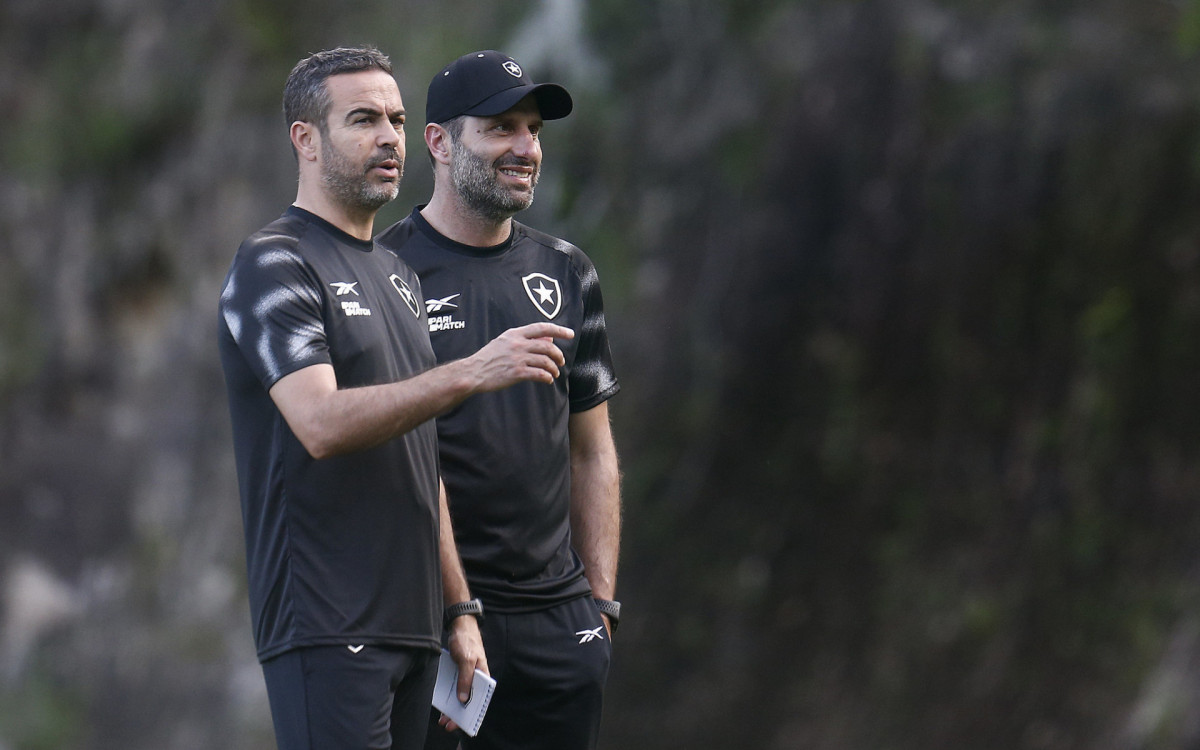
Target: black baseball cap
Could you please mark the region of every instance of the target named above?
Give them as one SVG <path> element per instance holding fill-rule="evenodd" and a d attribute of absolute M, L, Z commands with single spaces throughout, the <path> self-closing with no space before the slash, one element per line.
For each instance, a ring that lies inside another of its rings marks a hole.
<path fill-rule="evenodd" d="M 428 123 L 443 123 L 460 115 L 491 116 L 505 112 L 531 93 L 535 96 L 543 120 L 559 119 L 567 116 L 573 108 L 573 102 L 566 89 L 555 83 L 535 84 L 519 64 L 510 57 L 494 50 L 485 50 L 464 55 L 448 65 L 434 77 L 427 90 L 426 119 Z"/>

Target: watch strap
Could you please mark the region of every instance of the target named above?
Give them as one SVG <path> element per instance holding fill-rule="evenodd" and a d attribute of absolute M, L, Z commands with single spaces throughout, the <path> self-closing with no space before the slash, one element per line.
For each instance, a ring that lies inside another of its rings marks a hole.
<path fill-rule="evenodd" d="M 471 615 L 482 621 L 484 613 L 482 601 L 476 598 L 467 601 L 454 604 L 445 608 L 444 613 L 444 621 L 447 625 L 456 618 L 467 615 Z"/>
<path fill-rule="evenodd" d="M 615 631 L 620 618 L 620 613 L 621 607 L 620 602 L 612 600 L 594 599 L 597 609 L 603 614 L 607 615 L 610 621 L 613 630 Z"/>

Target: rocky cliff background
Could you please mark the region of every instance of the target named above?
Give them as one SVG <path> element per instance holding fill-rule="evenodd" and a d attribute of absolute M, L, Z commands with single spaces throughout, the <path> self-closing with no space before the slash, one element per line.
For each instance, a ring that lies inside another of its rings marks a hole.
<path fill-rule="evenodd" d="M 335 44 L 373 42 L 392 56 L 410 115 L 408 176 L 379 226 L 403 217 L 431 188 L 420 140 L 425 84 L 443 63 L 471 49 L 500 48 L 576 95 L 576 113 L 546 129 L 544 180 L 527 221 L 585 247 L 600 270 L 624 389 L 612 405 L 625 474 L 626 530 L 620 590 L 626 607 L 606 709 L 604 748 L 1159 749 L 1200 747 L 1200 385 L 1200 4 L 1193 0 L 1000 0 L 894 0 L 418 2 L 3 0 L 0 20 L 0 749 L 272 748 L 269 715 L 251 641 L 229 427 L 214 336 L 216 292 L 235 247 L 294 198 L 294 169 L 278 107 L 283 78 L 301 55 Z"/>

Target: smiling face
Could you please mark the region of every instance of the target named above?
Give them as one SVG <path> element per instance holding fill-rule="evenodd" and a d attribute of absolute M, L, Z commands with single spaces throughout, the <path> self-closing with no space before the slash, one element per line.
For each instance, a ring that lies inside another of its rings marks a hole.
<path fill-rule="evenodd" d="M 461 135 L 455 140 L 451 154 L 450 175 L 451 184 L 465 207 L 496 224 L 531 205 L 540 172 L 541 156 L 540 134 L 542 119 L 534 99 L 530 95 L 503 114 L 487 117 L 466 117 Z"/>
<path fill-rule="evenodd" d="M 379 69 L 331 76 L 325 81 L 331 102 L 327 118 L 320 128 L 320 181 L 330 197 L 343 206 L 362 211 L 375 211 L 396 197 L 403 172 L 405 152 L 404 122 L 405 114 L 398 86 L 392 77 Z"/>

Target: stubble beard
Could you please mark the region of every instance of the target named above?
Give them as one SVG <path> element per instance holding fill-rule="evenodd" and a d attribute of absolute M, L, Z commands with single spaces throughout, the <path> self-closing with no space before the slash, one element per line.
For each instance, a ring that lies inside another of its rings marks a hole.
<path fill-rule="evenodd" d="M 395 151 L 378 154 L 365 165 L 356 165 L 326 139 L 322 144 L 322 156 L 321 179 L 328 193 L 341 204 L 351 208 L 367 211 L 377 211 L 396 197 L 404 169 L 404 159 Z M 398 177 L 394 182 L 372 183 L 367 174 L 378 164 L 389 159 L 398 162 Z"/>
<path fill-rule="evenodd" d="M 540 173 L 540 166 L 536 166 L 530 182 L 530 189 L 525 192 L 515 192 L 500 185 L 498 172 L 504 165 L 513 163 L 512 159 L 489 163 L 466 146 L 458 144 L 453 153 L 450 178 L 456 193 L 467 208 L 482 217 L 494 223 L 500 223 L 532 205 L 534 192 Z"/>

